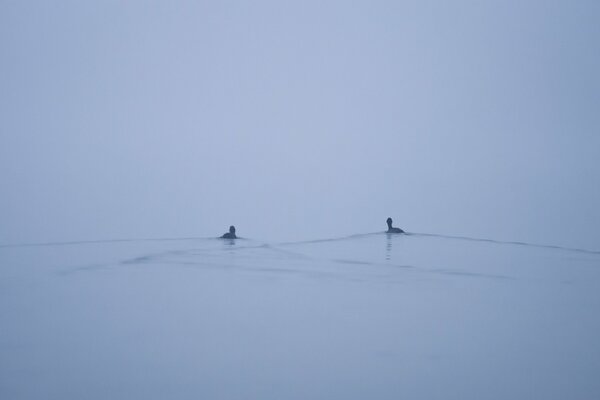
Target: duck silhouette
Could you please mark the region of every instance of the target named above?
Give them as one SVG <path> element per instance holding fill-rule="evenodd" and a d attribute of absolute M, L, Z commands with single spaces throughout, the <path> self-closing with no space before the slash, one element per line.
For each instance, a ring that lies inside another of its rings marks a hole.
<path fill-rule="evenodd" d="M 235 232 L 237 231 L 233 225 L 229 227 L 229 232 L 222 235 L 221 238 L 228 239 L 236 239 L 237 237 Z"/>
<path fill-rule="evenodd" d="M 392 227 L 392 218 L 387 218 L 386 222 L 388 226 L 388 229 L 386 233 L 403 233 L 405 232 L 401 229 L 396 227 Z"/>

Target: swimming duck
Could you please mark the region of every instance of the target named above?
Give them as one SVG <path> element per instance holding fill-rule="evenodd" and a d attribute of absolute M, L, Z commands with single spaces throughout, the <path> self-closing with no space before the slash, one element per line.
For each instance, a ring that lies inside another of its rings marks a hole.
<path fill-rule="evenodd" d="M 387 221 L 388 228 L 387 233 L 403 233 L 405 232 L 401 229 L 396 227 L 392 227 L 392 218 L 387 218 L 386 223 Z"/>
<path fill-rule="evenodd" d="M 233 225 L 229 227 L 229 232 L 222 235 L 221 238 L 230 239 L 236 239 L 237 237 L 235 233 L 236 230 L 234 226 Z"/>

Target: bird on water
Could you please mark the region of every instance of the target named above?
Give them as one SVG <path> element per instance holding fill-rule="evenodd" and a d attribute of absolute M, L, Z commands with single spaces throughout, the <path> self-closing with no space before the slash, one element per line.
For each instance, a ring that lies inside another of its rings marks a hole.
<path fill-rule="evenodd" d="M 405 232 L 401 229 L 396 227 L 392 227 L 392 218 L 387 218 L 387 220 L 386 220 L 388 228 L 387 233 L 403 233 Z"/>
<path fill-rule="evenodd" d="M 237 237 L 235 232 L 237 231 L 233 225 L 229 227 L 229 232 L 222 235 L 221 238 L 228 239 L 236 239 Z"/>

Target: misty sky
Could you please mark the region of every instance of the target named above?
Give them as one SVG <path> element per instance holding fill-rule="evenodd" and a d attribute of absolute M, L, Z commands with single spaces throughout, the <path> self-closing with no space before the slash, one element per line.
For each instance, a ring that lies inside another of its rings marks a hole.
<path fill-rule="evenodd" d="M 53 2 L 0 0 L 0 243 L 147 237 L 217 236 L 234 223 L 242 237 L 271 240 L 317 238 L 384 230 L 388 215 L 405 230 L 600 249 L 600 50 L 600 1 L 365 1 L 361 2 L 197 1 L 59 1 Z"/>

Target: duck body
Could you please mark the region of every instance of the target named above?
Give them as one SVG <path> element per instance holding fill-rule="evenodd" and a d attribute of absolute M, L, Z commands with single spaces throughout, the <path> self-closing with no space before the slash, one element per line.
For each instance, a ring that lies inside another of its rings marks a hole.
<path fill-rule="evenodd" d="M 237 239 L 235 227 L 234 226 L 230 226 L 229 231 L 221 236 L 220 238 L 227 239 Z"/>
<path fill-rule="evenodd" d="M 392 226 L 392 222 L 393 222 L 391 218 L 388 218 L 386 221 L 388 228 L 387 232 L 385 233 L 405 233 L 402 229 L 395 227 Z"/>
<path fill-rule="evenodd" d="M 401 229 L 396 227 L 392 227 L 387 230 L 386 233 L 406 233 Z"/>

